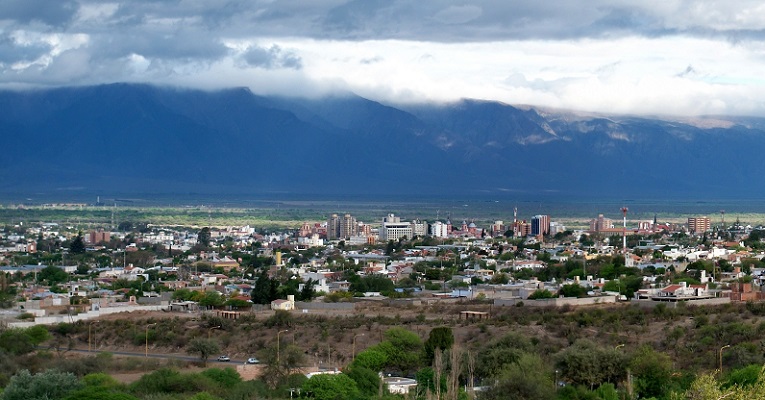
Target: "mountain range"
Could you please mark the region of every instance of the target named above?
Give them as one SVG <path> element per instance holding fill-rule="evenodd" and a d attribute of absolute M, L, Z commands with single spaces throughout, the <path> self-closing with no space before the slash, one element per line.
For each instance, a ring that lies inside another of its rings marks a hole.
<path fill-rule="evenodd" d="M 0 131 L 4 149 L 0 164 L 0 191 L 7 193 L 201 193 L 213 195 L 316 194 L 321 195 L 517 196 L 545 194 L 560 196 L 627 198 L 641 197 L 694 199 L 756 197 L 765 194 L 762 153 L 765 148 L 765 119 L 752 117 L 709 117 L 689 118 L 618 116 L 539 108 L 468 99 L 446 104 L 386 105 L 351 94 L 312 99 L 256 95 L 246 88 L 206 91 L 121 83 L 108 85 L 0 92 Z"/>

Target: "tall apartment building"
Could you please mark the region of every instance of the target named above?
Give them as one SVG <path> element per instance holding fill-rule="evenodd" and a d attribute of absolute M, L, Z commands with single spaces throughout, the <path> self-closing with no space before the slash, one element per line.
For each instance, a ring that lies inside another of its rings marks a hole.
<path fill-rule="evenodd" d="M 711 230 L 711 221 L 709 217 L 688 217 L 688 228 L 689 232 L 694 233 L 702 233 Z"/>
<path fill-rule="evenodd" d="M 513 223 L 513 235 L 516 237 L 523 237 L 527 236 L 531 234 L 531 224 L 530 224 L 524 220 L 522 221 L 517 221 Z"/>
<path fill-rule="evenodd" d="M 328 240 L 336 240 L 340 238 L 340 219 L 337 214 L 333 214 L 328 218 L 327 222 L 326 235 Z"/>
<path fill-rule="evenodd" d="M 428 225 L 427 221 L 421 221 L 417 219 L 411 222 L 412 232 L 413 232 L 413 236 L 423 237 L 428 235 Z"/>
<path fill-rule="evenodd" d="M 558 233 L 562 233 L 566 231 L 566 226 L 562 224 L 559 222 L 550 222 L 550 235 L 555 235 Z"/>
<path fill-rule="evenodd" d="M 549 215 L 534 215 L 531 220 L 531 235 L 535 236 L 542 235 L 548 235 L 550 232 L 550 219 Z"/>
<path fill-rule="evenodd" d="M 394 214 L 390 214 L 383 218 L 379 233 L 379 237 L 380 241 L 398 240 L 403 237 L 409 238 L 413 238 L 413 232 L 412 225 L 408 222 L 401 222 L 400 217 L 396 217 Z"/>
<path fill-rule="evenodd" d="M 111 232 L 105 232 L 101 230 L 97 230 L 89 232 L 87 237 L 88 243 L 93 244 L 97 244 L 103 242 L 109 242 L 111 239 Z"/>
<path fill-rule="evenodd" d="M 503 221 L 499 220 L 495 220 L 491 227 L 491 232 L 492 236 L 500 236 L 504 234 L 505 232 L 505 227 Z"/>
<path fill-rule="evenodd" d="M 340 223 L 340 238 L 345 239 L 359 235 L 358 234 L 358 223 L 355 217 L 353 217 L 349 214 L 345 214 Z"/>
<path fill-rule="evenodd" d="M 603 216 L 603 214 L 599 214 L 598 218 L 590 220 L 590 232 L 598 232 L 607 230 L 613 228 L 613 224 L 612 220 Z"/>
<path fill-rule="evenodd" d="M 330 240 L 347 239 L 354 236 L 357 236 L 358 232 L 358 223 L 356 219 L 348 213 L 341 217 L 336 214 L 332 214 L 327 222 L 327 239 Z"/>
<path fill-rule="evenodd" d="M 446 238 L 449 234 L 448 225 L 440 221 L 436 221 L 434 224 L 430 225 L 430 234 L 435 237 L 442 238 Z"/>

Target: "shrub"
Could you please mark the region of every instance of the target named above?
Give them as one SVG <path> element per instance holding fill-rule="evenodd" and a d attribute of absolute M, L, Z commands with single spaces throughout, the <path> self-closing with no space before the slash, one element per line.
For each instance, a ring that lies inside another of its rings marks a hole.
<path fill-rule="evenodd" d="M 62 398 L 70 392 L 78 389 L 82 386 L 74 374 L 50 370 L 33 375 L 27 370 L 23 370 L 11 378 L 10 382 L 2 393 L 2 400 L 16 400 L 49 399 Z"/>
<path fill-rule="evenodd" d="M 546 289 L 538 289 L 535 291 L 530 295 L 529 295 L 528 299 L 532 300 L 543 299 L 547 299 L 557 297 L 553 293 Z"/>
<path fill-rule="evenodd" d="M 144 375 L 130 386 L 131 391 L 140 396 L 162 393 L 196 393 L 204 391 L 214 391 L 217 385 L 209 378 L 200 374 L 182 374 L 177 371 L 167 368 L 162 368 L 152 373 Z"/>

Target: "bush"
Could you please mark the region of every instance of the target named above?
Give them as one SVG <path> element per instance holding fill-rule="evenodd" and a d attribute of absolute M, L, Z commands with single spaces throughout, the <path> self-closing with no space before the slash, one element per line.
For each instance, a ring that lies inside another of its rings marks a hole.
<path fill-rule="evenodd" d="M 528 298 L 529 300 L 546 299 L 557 297 L 553 293 L 546 289 L 538 289 L 532 293 Z"/>
<path fill-rule="evenodd" d="M 206 391 L 215 391 L 217 384 L 209 378 L 200 374 L 181 374 L 180 372 L 166 368 L 162 368 L 152 373 L 144 375 L 130 386 L 130 390 L 137 395 L 142 396 L 153 394 L 168 393 L 196 393 Z"/>
<path fill-rule="evenodd" d="M 276 310 L 273 316 L 269 317 L 264 323 L 266 327 L 290 327 L 293 323 L 293 317 L 289 311 L 281 310 Z"/>
<path fill-rule="evenodd" d="M 234 386 L 242 381 L 241 377 L 234 368 L 228 367 L 224 369 L 214 368 L 208 369 L 202 372 L 201 375 L 205 376 L 218 383 L 221 387 L 225 388 L 229 388 Z"/>
<path fill-rule="evenodd" d="M 81 385 L 74 374 L 50 370 L 33 375 L 27 370 L 23 370 L 11 378 L 10 382 L 2 393 L 2 400 L 22 400 L 51 399 L 62 398 L 72 391 L 79 389 Z"/>

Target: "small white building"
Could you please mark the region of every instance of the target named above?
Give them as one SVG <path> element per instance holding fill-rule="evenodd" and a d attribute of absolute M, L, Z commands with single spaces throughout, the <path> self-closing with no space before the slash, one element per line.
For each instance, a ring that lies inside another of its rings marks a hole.
<path fill-rule="evenodd" d="M 286 300 L 282 299 L 278 299 L 271 302 L 271 310 L 279 310 L 290 311 L 295 309 L 295 304 L 294 295 L 288 295 Z"/>
<path fill-rule="evenodd" d="M 416 388 L 418 382 L 414 379 L 401 377 L 389 377 L 391 376 L 383 378 L 383 382 L 387 385 L 389 392 L 393 394 L 402 394 L 407 395 L 412 388 Z"/>

